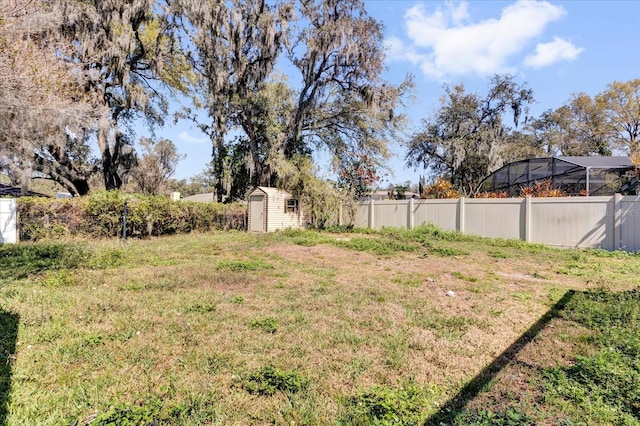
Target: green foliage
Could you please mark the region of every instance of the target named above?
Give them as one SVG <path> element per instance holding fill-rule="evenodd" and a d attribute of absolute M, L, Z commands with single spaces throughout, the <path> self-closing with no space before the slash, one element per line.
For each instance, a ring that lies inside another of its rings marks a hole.
<path fill-rule="evenodd" d="M 469 251 L 448 247 L 433 247 L 428 249 L 429 254 L 431 254 L 442 257 L 453 257 L 465 255 L 469 255 Z"/>
<path fill-rule="evenodd" d="M 65 244 L 21 244 L 19 245 L 0 245 L 0 278 L 5 279 L 21 279 L 33 274 L 40 273 L 49 270 L 58 270 L 66 268 L 79 268 L 88 258 L 89 254 L 78 246 Z"/>
<path fill-rule="evenodd" d="M 491 257 L 497 259 L 506 259 L 509 257 L 508 254 L 505 253 L 501 251 L 495 250 L 497 251 L 489 251 L 488 254 Z"/>
<path fill-rule="evenodd" d="M 151 196 L 133 195 L 118 191 L 100 191 L 86 197 L 67 200 L 55 200 L 36 198 L 24 198 L 19 200 L 18 207 L 20 218 L 20 237 L 22 241 L 70 235 L 86 236 L 95 238 L 120 236 L 122 232 L 122 221 L 125 203 L 127 207 L 127 236 L 136 238 L 198 231 L 205 232 L 215 230 L 245 230 L 246 207 L 236 204 L 200 203 L 179 201 L 175 202 L 166 197 L 155 195 Z"/>
<path fill-rule="evenodd" d="M 235 272 L 240 272 L 255 271 L 267 269 L 273 269 L 273 266 L 261 260 L 232 260 L 224 259 L 219 261 L 218 261 L 215 267 L 216 270 L 223 270 Z"/>
<path fill-rule="evenodd" d="M 400 388 L 396 388 L 384 386 L 375 386 L 362 392 L 348 399 L 346 406 L 346 412 L 340 424 L 357 425 L 423 425 L 434 402 L 434 391 L 422 388 L 415 383 L 411 381 L 406 383 Z"/>
<path fill-rule="evenodd" d="M 596 352 L 588 356 L 578 357 L 573 365 L 549 369 L 545 373 L 543 383 L 547 400 L 553 403 L 565 405 L 561 401 L 569 402 L 567 410 L 572 417 L 588 423 L 637 424 L 640 417 L 640 338 L 640 287 L 630 291 L 615 293 L 601 289 L 575 295 L 571 301 L 568 309 L 562 312 L 564 317 L 594 331 L 586 340 L 595 346 Z"/>
<path fill-rule="evenodd" d="M 187 306 L 186 312 L 197 313 L 208 313 L 212 312 L 216 310 L 216 306 L 213 304 L 203 304 L 197 303 L 188 307 Z"/>
<path fill-rule="evenodd" d="M 528 415 L 512 408 L 508 408 L 504 411 L 476 410 L 464 411 L 456 415 L 454 420 L 451 424 L 455 426 L 522 426 L 533 425 L 536 423 Z"/>
<path fill-rule="evenodd" d="M 333 242 L 335 239 L 330 237 L 325 234 L 310 230 L 298 229 L 287 229 L 282 231 L 282 235 L 295 244 L 305 246 L 314 246 L 320 244 Z"/>
<path fill-rule="evenodd" d="M 382 255 L 388 254 L 392 254 L 399 251 L 412 252 L 419 250 L 421 248 L 419 245 L 409 242 L 400 241 L 389 238 L 382 238 L 378 239 L 374 238 L 363 238 L 360 237 L 347 240 L 336 241 L 336 245 L 354 250 L 371 252 Z"/>
<path fill-rule="evenodd" d="M 470 282 L 476 282 L 479 280 L 475 277 L 467 276 L 457 271 L 455 271 L 451 273 L 451 275 L 458 279 Z"/>
<path fill-rule="evenodd" d="M 263 366 L 259 371 L 250 374 L 243 384 L 243 386 L 249 393 L 269 396 L 274 394 L 278 391 L 294 394 L 300 391 L 308 386 L 308 381 L 298 372 L 294 370 L 281 370 L 271 365 Z"/>
<path fill-rule="evenodd" d="M 279 324 L 276 318 L 270 317 L 260 319 L 256 319 L 252 320 L 249 324 L 251 328 L 260 330 L 264 332 L 274 334 L 278 329 Z"/>
<path fill-rule="evenodd" d="M 110 407 L 108 411 L 99 414 L 91 423 L 91 425 L 106 426 L 124 426 L 171 425 L 180 424 L 185 416 L 189 417 L 189 413 L 190 409 L 189 404 L 164 404 L 160 399 L 154 398 L 136 405 L 122 404 Z"/>

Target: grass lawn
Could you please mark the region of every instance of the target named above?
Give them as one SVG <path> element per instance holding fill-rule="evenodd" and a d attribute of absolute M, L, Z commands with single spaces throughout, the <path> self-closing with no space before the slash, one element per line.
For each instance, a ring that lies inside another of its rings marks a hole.
<path fill-rule="evenodd" d="M 203 424 L 357 425 L 426 424 L 620 424 L 640 425 L 640 255 L 594 250 L 560 250 L 514 241 L 481 239 L 421 226 L 413 231 L 391 230 L 362 233 L 327 233 L 292 231 L 266 235 L 239 233 L 196 234 L 128 241 L 65 241 L 0 246 L 0 425 Z"/>

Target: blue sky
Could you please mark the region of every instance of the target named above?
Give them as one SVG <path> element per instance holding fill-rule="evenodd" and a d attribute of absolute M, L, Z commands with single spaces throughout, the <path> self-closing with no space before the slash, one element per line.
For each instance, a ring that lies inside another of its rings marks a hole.
<path fill-rule="evenodd" d="M 568 100 L 572 93 L 584 92 L 592 96 L 605 90 L 608 83 L 640 78 L 640 0 L 606 1 L 449 1 L 365 0 L 365 6 L 371 16 L 384 23 L 387 51 L 385 79 L 397 83 L 408 73 L 414 76 L 416 84 L 416 99 L 405 112 L 412 122 L 408 132 L 417 129 L 421 119 L 431 116 L 438 107 L 444 83 L 464 83 L 469 92 L 486 93 L 488 77 L 496 73 L 511 73 L 520 84 L 526 82 L 533 90 L 537 102 L 531 109 L 532 115 L 537 116 L 545 110 L 558 108 Z M 211 157 L 211 144 L 203 134 L 185 122 L 158 130 L 157 135 L 171 139 L 186 158 L 179 164 L 175 177 L 179 179 L 188 178 L 202 171 Z M 385 186 L 389 183 L 416 182 L 424 170 L 407 169 L 404 165 L 404 149 L 396 144 L 391 144 L 393 156 L 389 161 L 390 174 L 380 185 Z M 330 175 L 329 168 L 320 157 L 318 164 L 321 174 Z"/>

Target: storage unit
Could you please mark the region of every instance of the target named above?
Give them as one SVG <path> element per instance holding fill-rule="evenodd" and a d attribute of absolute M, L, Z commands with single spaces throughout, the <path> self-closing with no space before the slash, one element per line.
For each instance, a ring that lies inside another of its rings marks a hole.
<path fill-rule="evenodd" d="M 268 187 L 258 187 L 249 194 L 249 203 L 248 230 L 254 232 L 271 232 L 288 228 L 299 228 L 303 226 L 303 218 L 300 208 L 299 201 L 286 191 Z"/>

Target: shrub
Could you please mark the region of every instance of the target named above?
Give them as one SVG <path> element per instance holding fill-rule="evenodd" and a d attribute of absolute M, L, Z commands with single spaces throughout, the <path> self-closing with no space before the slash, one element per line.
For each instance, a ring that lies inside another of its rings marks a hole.
<path fill-rule="evenodd" d="M 411 381 L 398 388 L 394 388 L 383 386 L 375 386 L 352 397 L 347 402 L 347 412 L 344 418 L 344 424 L 363 425 L 420 425 L 425 423 L 429 405 L 433 404 L 433 392 L 429 392 Z"/>
<path fill-rule="evenodd" d="M 440 199 L 455 198 L 459 198 L 460 196 L 459 192 L 455 189 L 451 183 L 439 177 L 436 182 L 432 184 L 427 186 L 420 195 L 420 198 L 425 199 Z"/>
<path fill-rule="evenodd" d="M 263 367 L 258 371 L 251 374 L 245 382 L 243 387 L 250 393 L 264 395 L 272 395 L 279 391 L 290 393 L 296 393 L 306 387 L 307 381 L 297 372 L 293 370 L 285 371 L 277 368 L 271 365 L 268 365 Z"/>
<path fill-rule="evenodd" d="M 59 200 L 36 198 L 22 198 L 17 202 L 20 220 L 20 238 L 24 241 L 71 235 L 77 235 L 96 238 L 120 236 L 122 231 L 122 221 L 125 203 L 127 207 L 127 236 L 136 238 L 199 231 L 204 232 L 216 230 L 244 230 L 246 221 L 246 207 L 238 204 L 201 203 L 180 201 L 175 202 L 164 196 L 145 196 L 128 194 L 118 191 L 101 191 L 82 198 Z"/>
<path fill-rule="evenodd" d="M 552 188 L 551 179 L 547 179 L 540 182 L 536 181 L 530 186 L 521 188 L 520 195 L 523 197 L 531 196 L 532 197 L 564 197 L 568 195 L 559 189 Z"/>

